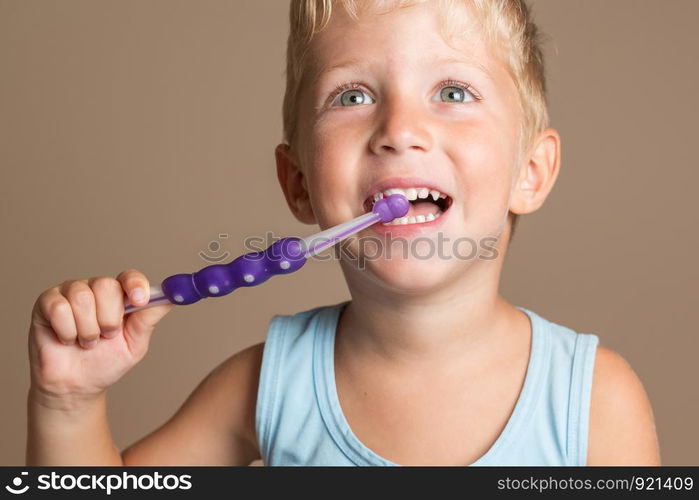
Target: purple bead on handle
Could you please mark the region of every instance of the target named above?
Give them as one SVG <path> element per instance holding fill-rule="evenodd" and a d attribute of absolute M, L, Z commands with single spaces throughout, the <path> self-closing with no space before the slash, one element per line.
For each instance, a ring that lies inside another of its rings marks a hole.
<path fill-rule="evenodd" d="M 306 263 L 306 258 L 303 253 L 299 238 L 293 237 L 287 237 L 279 240 L 263 251 L 247 253 L 224 265 L 219 264 L 206 267 L 192 274 L 178 274 L 166 278 L 161 285 L 163 293 L 171 303 L 182 305 L 188 305 L 207 297 L 217 297 L 227 295 L 237 288 L 247 286 L 254 286 L 264 282 L 274 275 L 291 273 L 301 268 Z"/>

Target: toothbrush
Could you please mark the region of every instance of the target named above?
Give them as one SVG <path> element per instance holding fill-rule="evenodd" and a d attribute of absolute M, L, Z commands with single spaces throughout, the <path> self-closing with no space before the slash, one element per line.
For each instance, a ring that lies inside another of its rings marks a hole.
<path fill-rule="evenodd" d="M 289 274 L 301 268 L 309 257 L 317 254 L 361 230 L 378 222 L 389 222 L 408 213 L 410 203 L 402 194 L 393 194 L 375 202 L 371 211 L 354 219 L 325 230 L 303 239 L 295 237 L 288 237 L 280 239 L 263 251 L 244 254 L 227 264 L 217 264 L 206 267 L 192 274 L 178 274 L 167 277 L 159 286 L 151 286 L 149 303 L 141 306 L 135 306 L 129 303 L 125 305 L 125 315 L 135 311 L 163 304 L 189 305 L 207 297 L 218 297 L 226 295 L 238 288 L 259 285 L 275 274 Z"/>

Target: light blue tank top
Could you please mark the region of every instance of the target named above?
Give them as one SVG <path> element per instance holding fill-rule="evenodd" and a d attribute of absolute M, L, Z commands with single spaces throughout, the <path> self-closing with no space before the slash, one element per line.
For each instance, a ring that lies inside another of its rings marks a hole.
<path fill-rule="evenodd" d="M 319 307 L 291 315 L 275 315 L 270 322 L 263 353 L 256 409 L 256 433 L 264 465 L 363 465 L 367 466 L 398 465 L 378 455 L 362 443 L 352 431 L 341 409 L 336 389 L 334 367 L 334 340 L 339 317 L 347 302 Z M 583 334 L 549 321 L 522 307 L 517 307 L 529 316 L 532 326 L 532 337 L 529 361 L 523 386 L 514 409 L 504 429 L 490 449 L 472 465 L 586 465 L 591 382 L 598 338 L 595 334 Z"/>

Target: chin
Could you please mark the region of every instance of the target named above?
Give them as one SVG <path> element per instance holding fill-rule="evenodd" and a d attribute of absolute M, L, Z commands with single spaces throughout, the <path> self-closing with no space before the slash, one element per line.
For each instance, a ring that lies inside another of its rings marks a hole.
<path fill-rule="evenodd" d="M 421 294 L 436 290 L 455 278 L 459 272 L 463 272 L 464 262 L 452 259 L 443 260 L 436 256 L 426 259 L 411 257 L 405 260 L 401 254 L 392 258 L 365 262 L 364 269 L 356 269 L 352 271 L 365 274 L 365 278 L 369 279 L 391 292 L 406 294 Z"/>

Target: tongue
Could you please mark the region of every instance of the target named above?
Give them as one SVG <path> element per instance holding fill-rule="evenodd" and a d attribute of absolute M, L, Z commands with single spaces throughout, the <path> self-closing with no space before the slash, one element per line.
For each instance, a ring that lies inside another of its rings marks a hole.
<path fill-rule="evenodd" d="M 422 215 L 427 216 L 427 215 L 436 213 L 438 211 L 438 207 L 434 202 L 421 200 L 419 201 L 411 202 L 409 210 L 406 216 L 415 216 Z"/>

